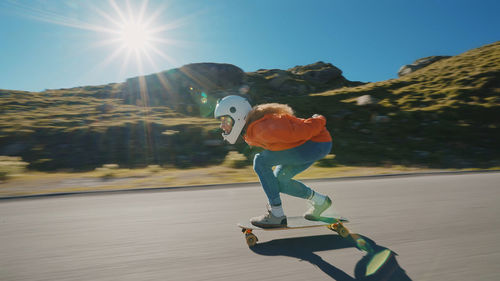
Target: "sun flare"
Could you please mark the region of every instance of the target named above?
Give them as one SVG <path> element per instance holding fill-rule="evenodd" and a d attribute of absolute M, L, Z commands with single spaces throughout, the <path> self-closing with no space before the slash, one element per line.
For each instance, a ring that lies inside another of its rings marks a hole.
<path fill-rule="evenodd" d="M 162 24 L 157 21 L 161 18 L 164 8 L 156 8 L 148 13 L 147 5 L 149 1 L 143 1 L 139 7 L 134 7 L 127 1 L 124 6 L 120 6 L 119 3 L 123 5 L 123 1 L 118 3 L 116 0 L 108 0 L 112 10 L 107 12 L 97 9 L 96 10 L 108 23 L 104 28 L 103 33 L 109 37 L 101 42 L 115 47 L 113 53 L 109 55 L 103 64 L 108 64 L 109 62 L 117 59 L 122 61 L 122 71 L 130 62 L 130 60 L 135 58 L 135 64 L 139 73 L 143 73 L 145 61 L 155 68 L 159 68 L 155 63 L 159 60 L 155 56 L 174 64 L 174 59 L 165 52 L 165 48 L 160 47 L 159 45 L 172 44 L 172 40 L 166 37 L 165 31 L 176 28 L 176 26 L 171 24 Z"/>
<path fill-rule="evenodd" d="M 152 42 L 152 34 L 151 29 L 146 24 L 138 22 L 128 22 L 120 26 L 118 33 L 118 38 L 123 47 L 127 49 L 136 51 L 138 50 L 145 51 Z"/>
<path fill-rule="evenodd" d="M 108 0 L 106 1 L 98 1 L 94 3 L 85 1 L 68 1 L 67 9 L 78 15 L 86 15 L 81 17 L 68 16 L 67 12 L 48 9 L 44 6 L 27 4 L 23 1 L 7 1 L 9 9 L 16 11 L 23 16 L 58 25 L 92 32 L 96 39 L 88 45 L 108 52 L 94 69 L 103 69 L 114 62 L 121 62 L 121 67 L 119 68 L 120 74 L 129 68 L 134 68 L 138 75 L 164 68 L 165 62 L 171 65 L 177 65 L 178 63 L 172 53 L 172 48 L 188 46 L 186 42 L 172 38 L 172 31 L 186 23 L 186 18 L 170 18 L 167 8 L 167 4 L 161 1 L 151 4 L 149 0 L 120 1 L 116 0 Z"/>

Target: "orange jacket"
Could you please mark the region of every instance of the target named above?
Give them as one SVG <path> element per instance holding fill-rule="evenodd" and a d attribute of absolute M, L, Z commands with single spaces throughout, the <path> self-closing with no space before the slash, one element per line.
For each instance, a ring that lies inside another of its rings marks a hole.
<path fill-rule="evenodd" d="M 289 115 L 266 114 L 261 118 L 248 125 L 244 138 L 248 145 L 261 147 L 267 150 L 276 151 L 284 150 L 296 147 L 303 144 L 309 140 L 316 142 L 328 142 L 332 141 L 331 136 L 325 127 L 326 123 L 326 118 L 320 115 L 319 117 L 304 119 Z"/>

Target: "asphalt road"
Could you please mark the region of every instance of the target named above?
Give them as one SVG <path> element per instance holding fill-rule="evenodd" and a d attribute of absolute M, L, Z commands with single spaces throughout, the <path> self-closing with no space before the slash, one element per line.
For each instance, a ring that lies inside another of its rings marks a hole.
<path fill-rule="evenodd" d="M 265 207 L 264 193 L 258 185 L 237 185 L 203 189 L 181 189 L 173 191 L 140 192 L 57 197 L 50 197 L 39 199 L 6 200 L 0 201 L 0 280 L 242 280 L 353 280 L 356 266 L 363 263 L 364 252 L 359 251 L 349 242 L 326 228 L 257 232 L 260 241 L 254 249 L 249 249 L 236 223 L 252 216 L 263 214 Z M 335 209 L 350 220 L 349 229 L 364 236 L 369 240 L 398 254 L 395 259 L 398 266 L 392 271 L 392 280 L 500 280 L 500 173 L 480 173 L 475 174 L 310 181 L 308 185 L 333 198 Z M 288 216 L 301 214 L 307 207 L 304 201 L 284 196 L 284 208 Z"/>

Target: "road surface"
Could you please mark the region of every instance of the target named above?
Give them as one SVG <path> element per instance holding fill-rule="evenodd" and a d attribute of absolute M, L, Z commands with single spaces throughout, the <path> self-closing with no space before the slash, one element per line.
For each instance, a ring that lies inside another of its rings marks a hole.
<path fill-rule="evenodd" d="M 318 228 L 283 231 L 256 232 L 260 242 L 253 249 L 249 249 L 236 222 L 265 212 L 265 196 L 259 185 L 236 185 L 218 187 L 180 189 L 173 191 L 133 192 L 0 201 L 0 280 L 203 280 L 353 280 L 355 269 L 365 254 L 327 228 Z M 347 225 L 351 231 L 362 235 L 379 246 L 387 248 L 397 253 L 396 259 L 398 266 L 392 279 L 416 280 L 500 280 L 500 173 L 469 173 L 464 174 L 311 181 L 307 183 L 318 191 L 332 196 L 336 210 L 352 221 Z M 307 207 L 306 202 L 283 195 L 284 207 L 287 215 L 300 215 Z"/>

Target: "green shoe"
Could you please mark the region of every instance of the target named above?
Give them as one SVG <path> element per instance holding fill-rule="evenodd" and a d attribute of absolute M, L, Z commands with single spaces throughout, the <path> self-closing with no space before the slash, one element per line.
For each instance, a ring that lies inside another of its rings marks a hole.
<path fill-rule="evenodd" d="M 332 203 L 331 199 L 327 196 L 326 195 L 325 201 L 321 204 L 317 204 L 312 201 L 310 201 L 312 206 L 309 210 L 304 213 L 304 218 L 308 220 L 317 221 L 320 217 L 322 213 L 332 205 Z"/>

